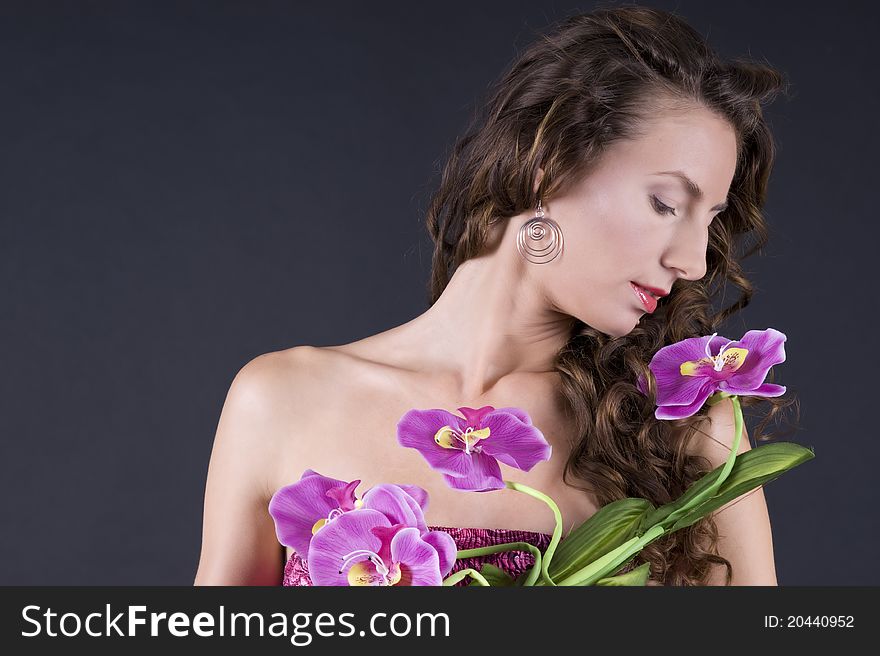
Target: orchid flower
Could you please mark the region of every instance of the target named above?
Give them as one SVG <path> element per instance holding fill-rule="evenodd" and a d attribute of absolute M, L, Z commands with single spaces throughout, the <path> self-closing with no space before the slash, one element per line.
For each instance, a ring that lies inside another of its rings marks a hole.
<path fill-rule="evenodd" d="M 764 382 L 770 367 L 785 361 L 784 343 L 787 336 L 771 327 L 765 330 L 750 330 L 737 342 L 714 333 L 710 336 L 688 338 L 662 348 L 654 354 L 649 366 L 657 382 L 657 392 L 655 418 L 660 419 L 678 419 L 688 417 L 700 410 L 709 397 L 718 392 L 723 396 L 754 396 L 775 397 L 784 394 L 786 387 Z M 649 394 L 644 376 L 639 376 L 637 386 L 644 395 Z"/>
<path fill-rule="evenodd" d="M 519 408 L 511 407 L 497 409 L 487 405 L 478 409 L 459 407 L 462 417 L 442 409 L 410 410 L 400 420 L 397 426 L 398 442 L 403 446 L 417 449 L 435 470 L 442 473 L 447 484 L 454 489 L 482 492 L 505 488 L 498 461 L 528 472 L 537 462 L 550 459 L 551 447 L 542 434 L 532 423 L 528 415 Z"/>
<path fill-rule="evenodd" d="M 533 570 L 540 569 L 545 579 L 552 585 L 547 569 L 562 533 L 562 517 L 558 507 L 550 497 L 526 485 L 502 479 L 499 461 L 527 472 L 538 462 L 551 459 L 552 448 L 526 412 L 516 407 L 495 408 L 488 404 L 478 409 L 467 407 L 457 408 L 463 416 L 456 415 L 443 409 L 409 410 L 398 423 L 398 442 L 403 446 L 417 449 L 433 469 L 441 473 L 449 486 L 457 490 L 483 492 L 506 488 L 525 493 L 542 501 L 549 506 L 554 515 L 556 526 L 543 559 L 537 558 Z M 461 551 L 458 556 L 462 558 L 498 552 L 498 545 Z M 482 579 L 475 573 L 468 573 L 475 578 Z M 530 586 L 535 576 L 529 576 Z M 443 585 L 451 585 L 452 578 Z M 507 548 L 518 548 L 511 543 Z"/>
<path fill-rule="evenodd" d="M 362 480 L 358 479 L 348 482 L 324 476 L 311 469 L 307 469 L 296 483 L 283 487 L 274 494 L 269 503 L 269 512 L 275 522 L 276 536 L 281 544 L 292 547 L 304 560 L 307 556 L 311 540 L 318 531 L 344 514 L 362 508 L 372 508 L 385 513 L 392 519 L 418 527 L 423 534 L 427 529 L 423 514 L 428 502 L 427 492 L 418 486 L 385 484 L 375 486 L 367 491 L 362 498 L 356 498 L 354 491 Z"/>
<path fill-rule="evenodd" d="M 449 534 L 441 531 L 432 531 L 423 535 L 418 528 L 401 523 L 392 523 L 384 513 L 367 508 L 363 508 L 355 512 L 346 513 L 313 536 L 308 558 L 308 568 L 313 584 L 319 586 L 338 586 L 342 585 L 361 586 L 439 586 L 454 564 L 456 557 L 456 543 Z"/>

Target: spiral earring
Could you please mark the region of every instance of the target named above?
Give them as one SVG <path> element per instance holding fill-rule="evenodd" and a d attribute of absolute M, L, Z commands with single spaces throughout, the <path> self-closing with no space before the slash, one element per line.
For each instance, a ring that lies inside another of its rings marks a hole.
<path fill-rule="evenodd" d="M 530 262 L 538 264 L 548 263 L 555 259 L 563 250 L 564 242 L 561 228 L 554 220 L 545 216 L 539 198 L 535 217 L 522 225 L 517 234 L 517 249 L 522 257 Z"/>

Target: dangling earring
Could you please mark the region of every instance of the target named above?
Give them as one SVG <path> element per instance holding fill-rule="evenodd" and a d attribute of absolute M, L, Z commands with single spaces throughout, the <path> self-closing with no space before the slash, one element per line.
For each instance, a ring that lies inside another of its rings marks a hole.
<path fill-rule="evenodd" d="M 539 198 L 535 217 L 522 225 L 517 234 L 517 249 L 522 257 L 532 263 L 541 264 L 547 263 L 555 259 L 562 252 L 564 243 L 561 228 L 554 220 L 545 216 Z"/>

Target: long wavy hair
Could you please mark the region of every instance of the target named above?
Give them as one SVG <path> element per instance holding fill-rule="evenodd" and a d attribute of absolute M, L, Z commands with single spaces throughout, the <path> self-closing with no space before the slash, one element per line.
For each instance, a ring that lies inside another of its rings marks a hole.
<path fill-rule="evenodd" d="M 566 463 L 563 482 L 592 495 L 600 507 L 623 497 L 641 497 L 659 506 L 679 497 L 691 483 L 712 468 L 708 460 L 688 453 L 687 446 L 708 419 L 706 406 L 691 417 L 679 420 L 655 419 L 655 381 L 647 366 L 657 349 L 683 339 L 710 334 L 728 317 L 748 305 L 754 290 L 738 262 L 766 245 L 768 233 L 762 212 L 776 147 L 762 113 L 762 105 L 789 86 L 783 74 L 767 65 L 743 59 L 723 62 L 696 31 L 673 13 L 633 6 L 602 9 L 569 17 L 524 50 L 489 90 L 488 99 L 450 153 L 427 212 L 426 223 L 434 245 L 429 292 L 431 306 L 439 298 L 459 263 L 481 254 L 492 224 L 536 207 L 538 198 L 549 199 L 579 181 L 612 143 L 639 135 L 646 119 L 662 109 L 707 108 L 728 121 L 737 134 L 737 165 L 726 208 L 711 224 L 707 256 L 707 274 L 699 281 L 678 280 L 653 314 L 645 315 L 632 333 L 614 339 L 577 320 L 567 345 L 558 352 L 554 365 L 562 379 L 561 393 L 578 435 Z M 727 586 L 733 575 L 731 563 L 717 553 L 718 528 L 711 516 L 651 543 L 623 572 L 650 561 L 653 579 L 667 585 L 706 585 L 714 565 L 725 565 Z M 742 397 L 743 409 L 762 403 L 771 405 L 753 434 L 757 442 L 772 438 L 761 431 L 792 399 Z M 739 289 L 739 299 L 715 312 L 711 301 L 724 293 L 727 282 Z M 635 385 L 641 373 L 651 384 L 647 398 Z M 536 193 L 533 187 L 539 166 L 545 173 Z"/>

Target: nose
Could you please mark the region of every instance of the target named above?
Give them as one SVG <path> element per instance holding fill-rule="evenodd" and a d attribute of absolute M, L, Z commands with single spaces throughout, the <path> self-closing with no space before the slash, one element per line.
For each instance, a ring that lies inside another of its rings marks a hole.
<path fill-rule="evenodd" d="M 665 251 L 663 262 L 664 266 L 677 271 L 678 277 L 690 280 L 698 280 L 704 277 L 707 271 L 707 252 L 709 231 L 708 227 L 701 225 L 696 221 L 684 221 L 679 223 L 679 229 L 674 232 L 672 238 Z"/>

